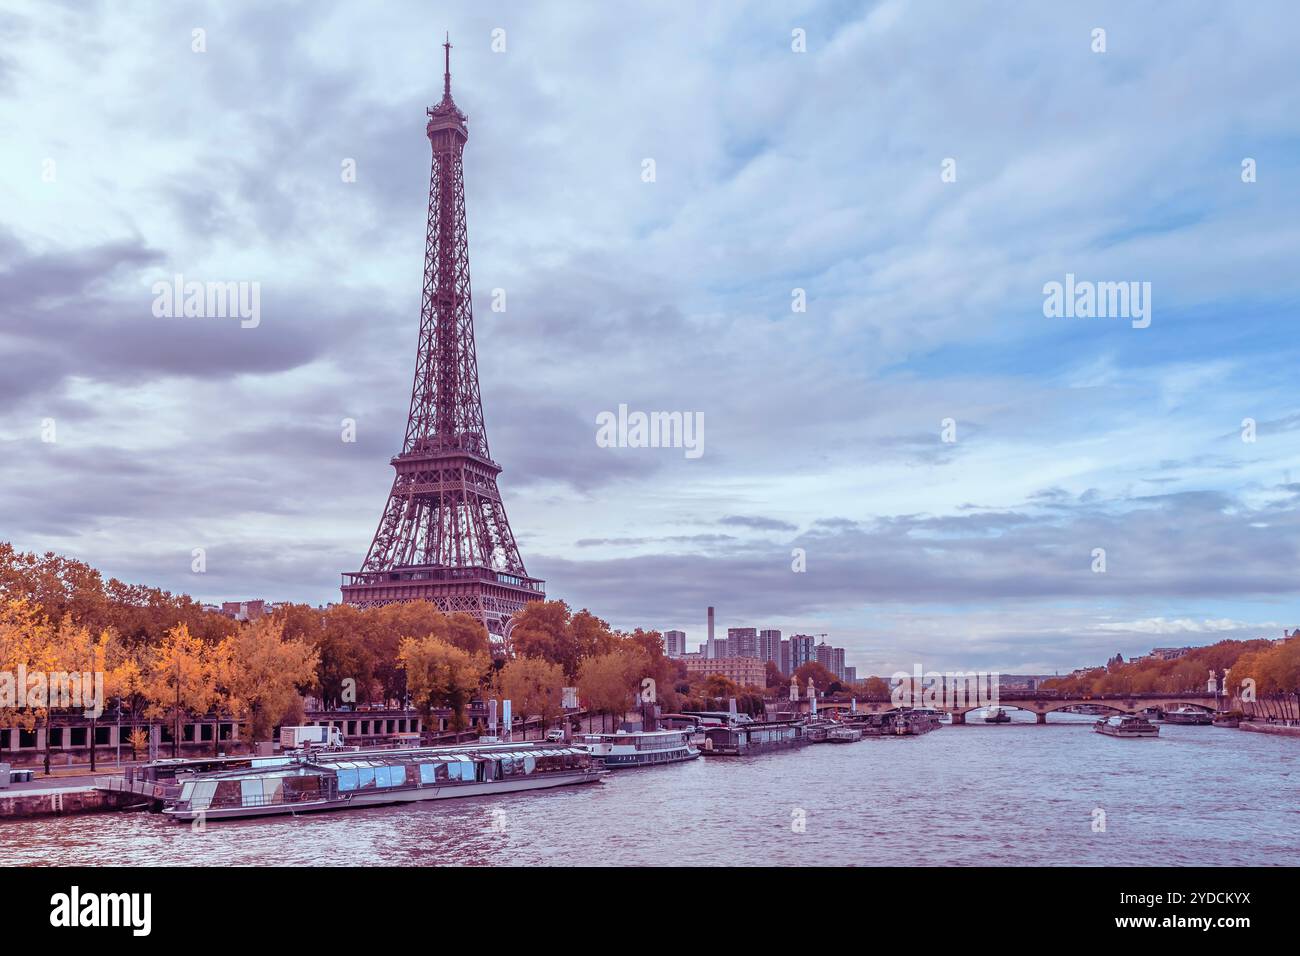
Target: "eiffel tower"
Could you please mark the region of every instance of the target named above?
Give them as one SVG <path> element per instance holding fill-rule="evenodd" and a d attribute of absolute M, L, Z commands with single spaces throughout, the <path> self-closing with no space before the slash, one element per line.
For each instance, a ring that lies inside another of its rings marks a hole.
<path fill-rule="evenodd" d="M 544 600 L 544 581 L 527 576 L 496 484 L 501 467 L 491 459 L 483 421 L 473 327 L 462 159 L 468 120 L 451 98 L 449 37 L 445 44 L 444 96 L 438 106 L 427 110 L 426 130 L 432 149 L 420 332 L 410 410 L 401 453 L 390 460 L 396 471 L 388 501 L 360 572 L 343 574 L 343 602 L 364 607 L 414 600 L 430 600 L 446 613 L 467 612 L 483 623 L 491 634 L 505 639 L 511 616 L 528 602 Z"/>

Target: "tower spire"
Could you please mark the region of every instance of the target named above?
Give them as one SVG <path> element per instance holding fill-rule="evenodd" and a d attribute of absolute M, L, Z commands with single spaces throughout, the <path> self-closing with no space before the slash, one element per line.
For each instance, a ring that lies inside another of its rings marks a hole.
<path fill-rule="evenodd" d="M 445 97 L 450 97 L 450 53 L 451 45 L 449 41 L 449 30 L 445 35 L 444 49 L 445 53 L 444 92 Z"/>

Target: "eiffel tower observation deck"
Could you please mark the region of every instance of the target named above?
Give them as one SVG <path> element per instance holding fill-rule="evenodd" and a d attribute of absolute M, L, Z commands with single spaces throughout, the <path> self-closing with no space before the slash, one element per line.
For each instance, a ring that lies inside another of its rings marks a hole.
<path fill-rule="evenodd" d="M 491 457 L 484 426 L 474 340 L 462 158 L 468 136 L 467 118 L 451 98 L 450 41 L 445 48 L 444 96 L 437 106 L 427 110 L 426 132 L 432 147 L 422 302 L 415 374 L 402 452 L 390 460 L 397 474 L 361 571 L 343 573 L 343 602 L 364 607 L 421 599 L 431 601 L 446 613 L 467 612 L 480 620 L 494 637 L 506 637 L 511 616 L 529 601 L 545 600 L 544 581 L 528 576 L 514 539 L 497 485 L 501 468 Z"/>

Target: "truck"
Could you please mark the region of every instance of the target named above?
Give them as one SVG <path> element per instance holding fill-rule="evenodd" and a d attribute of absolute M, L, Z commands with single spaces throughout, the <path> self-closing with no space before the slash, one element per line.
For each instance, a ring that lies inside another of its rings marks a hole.
<path fill-rule="evenodd" d="M 282 750 L 310 748 L 331 748 L 343 746 L 343 735 L 339 728 L 331 726 L 287 726 L 280 729 L 280 745 Z"/>

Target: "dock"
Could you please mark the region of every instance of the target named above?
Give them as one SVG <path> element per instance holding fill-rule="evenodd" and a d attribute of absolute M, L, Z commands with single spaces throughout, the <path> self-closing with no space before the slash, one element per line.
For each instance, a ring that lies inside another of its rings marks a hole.
<path fill-rule="evenodd" d="M 79 783 L 74 785 L 34 787 L 0 791 L 0 821 L 105 812 L 148 807 L 154 801 L 153 784 L 140 781 L 129 783 L 120 777 L 99 777 L 88 783 Z"/>

